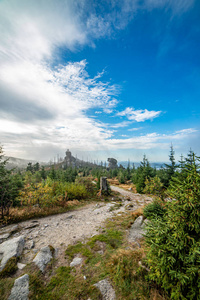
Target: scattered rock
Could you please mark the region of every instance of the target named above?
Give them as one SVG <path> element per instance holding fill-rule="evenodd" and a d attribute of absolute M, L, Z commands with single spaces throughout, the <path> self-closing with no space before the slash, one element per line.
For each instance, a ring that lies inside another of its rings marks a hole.
<path fill-rule="evenodd" d="M 38 249 L 33 249 L 33 253 L 35 253 L 35 255 L 38 251 Z"/>
<path fill-rule="evenodd" d="M 37 254 L 33 261 L 43 273 L 44 271 L 46 266 L 50 261 L 53 257 L 52 253 L 49 246 L 41 248 L 40 252 Z"/>
<path fill-rule="evenodd" d="M 16 279 L 13 287 L 11 293 L 8 299 L 9 300 L 28 300 L 29 288 L 29 278 L 28 274 L 26 274 Z"/>
<path fill-rule="evenodd" d="M 99 289 L 102 295 L 103 299 L 104 300 L 112 300 L 116 299 L 116 297 L 115 292 L 113 288 L 107 279 L 103 279 L 105 280 L 102 280 L 95 284 L 93 285 L 95 286 Z"/>
<path fill-rule="evenodd" d="M 18 231 L 19 229 L 19 225 L 16 225 L 12 226 L 10 230 L 11 234 L 12 234 Z"/>
<path fill-rule="evenodd" d="M 74 267 L 80 265 L 82 263 L 83 259 L 78 257 L 76 257 L 76 259 L 75 257 L 71 263 L 70 262 L 70 267 Z"/>
<path fill-rule="evenodd" d="M 132 191 L 132 187 L 131 187 L 127 189 L 129 190 L 127 191 Z"/>
<path fill-rule="evenodd" d="M 73 215 L 69 215 L 71 216 L 66 217 L 66 221 L 68 219 L 72 219 L 73 217 Z"/>
<path fill-rule="evenodd" d="M 26 242 L 24 249 L 29 250 L 33 249 L 35 245 L 35 242 L 32 240 L 30 240 Z"/>
<path fill-rule="evenodd" d="M 19 225 L 9 225 L 11 226 L 7 226 L 0 229 L 0 234 L 9 233 L 10 233 L 10 235 L 16 232 L 20 229 Z"/>
<path fill-rule="evenodd" d="M 4 239 L 5 240 L 12 234 L 10 233 L 5 233 L 1 235 L 0 236 L 0 245 L 3 241 L 4 243 Z"/>
<path fill-rule="evenodd" d="M 135 221 L 131 227 L 129 233 L 128 241 L 131 242 L 135 242 L 137 240 L 142 238 L 144 233 L 143 216 L 139 216 Z"/>
<path fill-rule="evenodd" d="M 34 223 L 32 224 L 27 225 L 24 229 L 31 229 L 36 227 L 40 225 L 38 223 Z"/>
<path fill-rule="evenodd" d="M 129 204 L 128 206 L 127 204 L 125 208 L 128 210 L 133 210 L 134 206 L 133 204 Z"/>
<path fill-rule="evenodd" d="M 17 263 L 17 265 L 18 269 L 22 270 L 26 265 L 27 264 Z"/>
<path fill-rule="evenodd" d="M 21 237 L 14 238 L 4 242 L 0 245 L 0 259 L 2 258 L 0 267 L 0 271 L 2 271 L 5 266 L 7 261 L 12 257 L 17 257 L 21 255 L 23 251 L 25 241 L 24 240 L 24 236 L 19 236 Z"/>

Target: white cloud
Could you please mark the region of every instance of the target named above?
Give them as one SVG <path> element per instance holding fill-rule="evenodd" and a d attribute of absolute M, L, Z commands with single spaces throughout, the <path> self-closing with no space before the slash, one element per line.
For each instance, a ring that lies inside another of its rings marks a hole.
<path fill-rule="evenodd" d="M 187 128 L 189 129 L 185 129 L 169 134 L 150 133 L 125 139 L 112 139 L 112 138 L 107 141 L 107 145 L 113 150 L 118 149 L 168 149 L 169 147 L 170 142 L 176 142 L 178 148 L 180 142 L 182 141 L 183 142 L 187 139 L 194 134 L 198 132 L 199 131 L 191 128 Z"/>
<path fill-rule="evenodd" d="M 161 114 L 161 111 L 148 111 L 147 109 L 141 110 L 135 110 L 132 108 L 129 107 L 124 110 L 125 111 L 119 112 L 116 114 L 119 116 L 125 116 L 130 120 L 138 122 L 143 122 L 147 120 L 151 120 L 157 117 Z"/>
<path fill-rule="evenodd" d="M 144 127 L 139 127 L 137 128 L 131 128 L 127 130 L 129 131 L 137 131 L 143 128 Z"/>
<path fill-rule="evenodd" d="M 118 102 L 116 96 L 119 91 L 119 87 L 108 82 L 101 81 L 104 71 L 91 78 L 87 72 L 87 62 L 83 60 L 79 62 L 69 62 L 56 67 L 54 62 L 59 61 L 58 52 L 60 46 L 68 51 L 73 51 L 85 45 L 92 45 L 96 39 L 104 37 L 112 37 L 113 31 L 123 29 L 133 17 L 139 7 L 139 1 L 108 1 L 106 5 L 112 5 L 110 11 L 102 16 L 95 11 L 95 1 L 89 8 L 88 1 L 76 1 L 72 0 L 62 1 L 50 0 L 46 1 L 24 0 L 1 0 L 0 5 L 0 110 L 0 124 L 1 142 L 10 154 L 21 157 L 48 160 L 50 154 L 59 150 L 63 153 L 66 148 L 72 148 L 82 150 L 95 150 L 122 147 L 141 147 L 148 147 L 156 142 L 159 137 L 152 135 L 130 139 L 112 139 L 114 131 L 109 129 L 125 126 L 126 122 L 117 123 L 111 127 L 95 121 L 87 116 L 87 110 L 91 108 L 101 109 L 108 114 L 112 114 Z M 131 121 L 142 122 L 159 116 L 161 111 L 135 110 L 128 108 L 124 112 L 118 113 L 118 116 L 126 116 Z M 191 132 L 180 132 L 173 135 L 182 138 Z"/>
<path fill-rule="evenodd" d="M 126 121 L 124 121 L 119 123 L 113 124 L 111 124 L 110 127 L 115 128 L 123 128 L 128 126 L 133 122 Z"/>

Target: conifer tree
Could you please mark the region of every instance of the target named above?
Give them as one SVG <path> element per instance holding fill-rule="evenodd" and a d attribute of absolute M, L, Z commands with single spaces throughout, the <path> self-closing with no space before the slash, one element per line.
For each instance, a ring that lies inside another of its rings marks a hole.
<path fill-rule="evenodd" d="M 200 260 L 200 200 L 200 175 L 198 171 L 198 165 L 200 158 L 194 155 L 191 160 L 192 164 L 185 163 L 184 170 L 186 174 L 186 178 L 181 180 L 175 176 L 171 181 L 170 186 L 168 191 L 172 201 L 166 203 L 167 212 L 162 219 L 155 219 L 151 221 L 147 227 L 146 240 L 149 247 L 149 251 L 147 257 L 147 261 L 150 268 L 149 278 L 153 280 L 164 288 L 169 295 L 171 299 L 200 299 L 200 282 L 199 278 Z"/>
<path fill-rule="evenodd" d="M 172 146 L 171 144 L 169 157 L 170 163 L 171 164 L 165 164 L 165 168 L 166 174 L 165 178 L 163 178 L 164 183 L 163 181 L 165 187 L 168 187 L 169 185 L 169 183 L 171 179 L 174 175 L 177 167 L 175 162 L 175 158 L 174 156 L 175 152 L 173 148 L 173 144 Z"/>

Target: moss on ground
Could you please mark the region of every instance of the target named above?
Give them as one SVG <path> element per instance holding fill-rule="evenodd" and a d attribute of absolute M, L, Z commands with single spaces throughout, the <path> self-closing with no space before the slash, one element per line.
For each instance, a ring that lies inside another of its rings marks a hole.
<path fill-rule="evenodd" d="M 74 300 L 81 299 L 86 300 L 89 298 L 96 300 L 98 299 L 102 299 L 100 293 L 97 288 L 90 284 L 90 280 L 84 279 L 83 274 L 77 274 L 74 276 L 70 267 L 61 266 L 56 271 L 56 275 L 53 276 L 46 286 L 41 278 L 38 274 L 30 275 L 30 290 L 31 290 L 29 298 L 31 299 L 50 300 L 67 299 Z"/>
<path fill-rule="evenodd" d="M 0 273 L 0 278 L 4 278 L 9 276 L 13 274 L 17 271 L 18 267 L 17 269 L 17 258 L 15 257 L 11 257 L 7 262 L 4 268 Z"/>

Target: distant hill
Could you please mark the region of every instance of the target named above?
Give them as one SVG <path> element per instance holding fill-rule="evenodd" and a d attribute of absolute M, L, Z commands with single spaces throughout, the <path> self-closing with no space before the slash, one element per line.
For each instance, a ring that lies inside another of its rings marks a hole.
<path fill-rule="evenodd" d="M 151 167 L 158 169 L 159 169 L 163 166 L 166 164 L 163 162 L 158 163 L 160 162 L 150 162 Z M 120 165 L 120 164 L 125 168 L 127 168 L 128 164 L 128 161 L 118 161 L 118 165 Z M 134 162 L 135 169 L 136 168 L 138 168 L 140 164 L 139 162 Z M 130 167 L 132 168 L 133 166 L 133 162 L 130 162 Z"/>
<path fill-rule="evenodd" d="M 34 164 L 38 161 L 33 160 L 19 159 L 21 158 L 10 157 L 4 156 L 5 160 L 8 159 L 6 166 L 7 169 L 11 169 L 16 168 L 20 170 L 25 169 L 26 169 L 27 166 L 30 161 L 33 165 Z M 44 163 L 39 163 L 42 164 Z"/>

